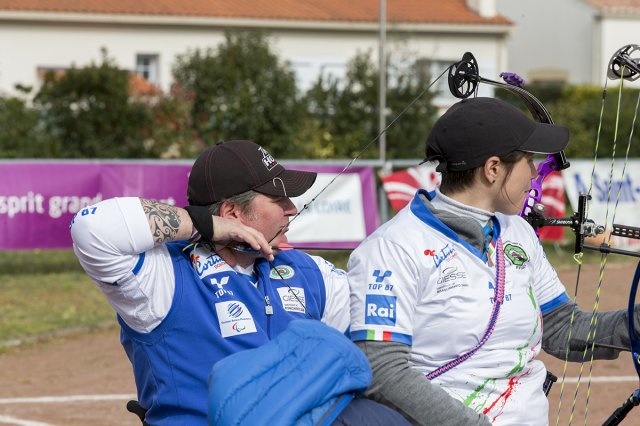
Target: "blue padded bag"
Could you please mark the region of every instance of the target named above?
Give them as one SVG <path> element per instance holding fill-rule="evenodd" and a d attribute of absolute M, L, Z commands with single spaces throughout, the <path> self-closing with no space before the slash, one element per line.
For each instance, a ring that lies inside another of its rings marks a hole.
<path fill-rule="evenodd" d="M 259 425 L 263 424 L 302 425 L 331 424 L 344 409 L 355 395 L 364 391 L 371 382 L 372 374 L 368 361 L 362 351 L 350 340 L 338 331 L 316 320 L 295 320 L 290 323 L 287 329 L 273 340 L 261 347 L 238 352 L 223 359 L 214 365 L 209 378 L 208 412 L 210 425 Z"/>

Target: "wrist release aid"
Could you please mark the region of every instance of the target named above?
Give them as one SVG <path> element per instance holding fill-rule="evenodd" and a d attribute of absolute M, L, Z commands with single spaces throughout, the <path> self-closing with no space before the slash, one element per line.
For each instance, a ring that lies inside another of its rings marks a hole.
<path fill-rule="evenodd" d="M 213 241 L 214 230 L 213 225 L 213 218 L 207 206 L 190 206 L 184 207 L 191 219 L 193 226 L 200 236 L 201 241 L 211 244 Z M 192 240 L 198 236 L 192 235 Z"/>

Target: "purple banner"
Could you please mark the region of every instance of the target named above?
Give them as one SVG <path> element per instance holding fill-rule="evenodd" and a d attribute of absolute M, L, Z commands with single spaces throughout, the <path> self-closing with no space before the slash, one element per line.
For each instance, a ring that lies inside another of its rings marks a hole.
<path fill-rule="evenodd" d="M 71 241 L 68 227 L 73 215 L 84 207 L 105 199 L 122 196 L 135 196 L 162 201 L 173 205 L 186 206 L 186 188 L 192 161 L 138 161 L 134 162 L 114 161 L 63 161 L 0 161 L 0 250 L 71 248 Z M 374 230 L 379 223 L 374 174 L 372 167 L 352 167 L 340 177 L 346 181 L 355 176 L 359 181 L 358 194 L 350 193 L 350 200 L 325 198 L 317 203 L 324 208 L 312 210 L 312 214 L 337 214 L 351 222 L 350 228 L 355 229 L 362 225 L 363 232 L 344 240 L 338 237 L 329 242 L 323 229 L 334 220 L 330 215 L 324 223 L 321 217 L 314 218 L 316 233 L 300 232 L 300 237 L 289 239 L 300 245 L 339 247 L 352 246 Z M 305 195 L 314 196 L 317 185 L 340 172 L 340 167 L 315 166 L 287 164 L 286 167 L 319 171 L 318 183 Z M 301 223 L 309 216 L 304 212 L 299 218 Z"/>

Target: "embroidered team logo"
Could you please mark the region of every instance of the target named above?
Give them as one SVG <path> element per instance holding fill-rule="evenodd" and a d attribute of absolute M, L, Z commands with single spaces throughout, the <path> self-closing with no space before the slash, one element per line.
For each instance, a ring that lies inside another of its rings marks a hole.
<path fill-rule="evenodd" d="M 391 276 L 392 275 L 392 271 L 387 270 L 383 272 L 379 270 L 374 270 L 372 274 L 375 278 L 376 283 L 380 283 L 384 281 L 385 279 L 386 278 Z"/>
<path fill-rule="evenodd" d="M 268 171 L 272 169 L 279 164 L 276 161 L 264 148 L 260 147 L 259 150 L 261 152 L 262 156 L 262 161 Z"/>
<path fill-rule="evenodd" d="M 438 294 L 447 292 L 456 289 L 463 289 L 469 286 L 469 280 L 468 275 L 461 262 L 460 263 L 452 263 L 445 267 L 439 268 L 438 273 L 439 274 L 436 283 L 436 291 Z"/>
<path fill-rule="evenodd" d="M 206 279 L 209 278 L 209 282 L 212 287 L 214 287 L 215 293 L 214 293 L 217 298 L 219 298 L 226 294 L 227 295 L 233 296 L 233 291 L 225 289 L 224 287 L 229 281 L 229 276 L 224 276 L 219 279 L 217 278 L 211 278 L 207 277 L 203 280 L 206 282 Z"/>
<path fill-rule="evenodd" d="M 224 285 L 226 285 L 227 284 L 229 280 L 229 276 L 224 276 L 219 280 L 216 278 L 212 278 L 211 280 L 211 284 L 216 287 L 217 287 L 218 290 L 222 290 Z"/>
<path fill-rule="evenodd" d="M 516 266 L 521 266 L 529 260 L 529 258 L 525 251 L 519 246 L 511 243 L 507 243 L 504 247 L 504 254 L 511 263 Z"/>
<path fill-rule="evenodd" d="M 293 268 L 287 265 L 278 265 L 270 270 L 269 278 L 278 280 L 282 279 L 287 279 L 291 278 L 296 274 Z"/>
<path fill-rule="evenodd" d="M 301 313 L 305 313 L 305 293 L 303 288 L 299 287 L 279 287 L 277 289 L 282 305 L 286 311 L 293 312 Z"/>
<path fill-rule="evenodd" d="M 212 254 L 205 256 L 195 253 L 190 255 L 191 262 L 197 273 L 201 276 L 207 275 L 212 273 L 216 270 L 227 264 L 222 258 L 214 254 Z"/>
<path fill-rule="evenodd" d="M 371 274 L 376 281 L 368 284 L 368 290 L 381 290 L 392 291 L 394 286 L 394 285 L 390 283 L 387 279 L 391 277 L 393 273 L 389 270 L 385 270 L 383 271 L 376 269 Z"/>
<path fill-rule="evenodd" d="M 438 251 L 435 252 L 433 256 L 433 261 L 436 268 L 440 267 L 441 264 L 449 259 L 456 256 L 456 251 L 452 244 L 448 243 Z"/>
<path fill-rule="evenodd" d="M 215 306 L 222 337 L 224 338 L 242 334 L 253 333 L 257 331 L 254 321 L 249 311 L 244 303 L 237 301 L 227 301 L 225 302 L 216 303 Z"/>

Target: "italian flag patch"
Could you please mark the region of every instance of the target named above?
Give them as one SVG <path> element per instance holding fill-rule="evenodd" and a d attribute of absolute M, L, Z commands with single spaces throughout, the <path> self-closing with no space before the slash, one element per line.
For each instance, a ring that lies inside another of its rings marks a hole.
<path fill-rule="evenodd" d="M 372 330 L 368 329 L 366 333 L 366 340 L 377 341 L 391 341 L 392 333 L 392 332 L 377 330 Z"/>

